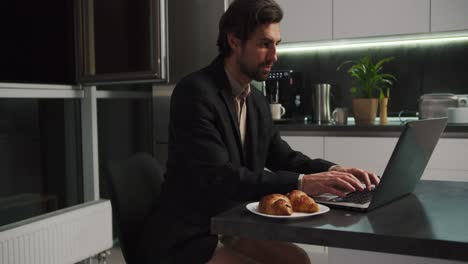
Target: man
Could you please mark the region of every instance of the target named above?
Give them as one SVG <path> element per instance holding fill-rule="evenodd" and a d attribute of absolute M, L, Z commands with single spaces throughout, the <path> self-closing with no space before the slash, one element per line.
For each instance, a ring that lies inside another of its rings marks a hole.
<path fill-rule="evenodd" d="M 369 189 L 371 184 L 379 184 L 376 175 L 356 168 L 343 168 L 323 159 L 311 159 L 299 152 L 294 151 L 282 140 L 272 121 L 268 103 L 262 94 L 248 85 L 253 80 L 264 81 L 277 59 L 276 47 L 280 41 L 280 22 L 283 15 L 279 6 L 272 0 L 235 0 L 220 20 L 218 42 L 220 54 L 211 65 L 184 78 L 177 84 L 171 99 L 169 152 L 166 180 L 163 186 L 158 209 L 147 224 L 142 241 L 142 249 L 145 244 L 153 243 L 149 249 L 141 251 L 147 262 L 162 263 L 256 263 L 260 262 L 279 263 L 286 261 L 293 263 L 309 263 L 305 255 L 292 244 L 254 240 L 246 238 L 222 238 L 224 246 L 218 246 L 218 236 L 210 234 L 210 218 L 219 213 L 243 202 L 259 200 L 262 196 L 273 193 L 284 193 L 299 188 L 311 195 L 329 193 L 343 196 L 345 191 L 363 190 L 362 181 Z"/>

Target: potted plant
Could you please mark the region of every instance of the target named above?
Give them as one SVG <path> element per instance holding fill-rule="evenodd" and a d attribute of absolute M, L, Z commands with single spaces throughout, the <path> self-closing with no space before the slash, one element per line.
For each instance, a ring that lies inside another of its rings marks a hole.
<path fill-rule="evenodd" d="M 377 113 L 377 109 L 380 98 L 381 106 L 385 108 L 379 112 L 384 115 L 383 121 L 386 122 L 386 104 L 387 106 L 390 91 L 390 87 L 396 79 L 393 75 L 386 73 L 382 73 L 383 64 L 393 60 L 393 57 L 384 58 L 375 63 L 373 61 L 370 55 L 367 55 L 358 60 L 345 61 L 336 69 L 339 70 L 345 65 L 352 63 L 351 67 L 347 71 L 353 79 L 352 89 L 350 90 L 353 97 L 352 106 L 355 120 L 357 124 L 373 124 Z"/>

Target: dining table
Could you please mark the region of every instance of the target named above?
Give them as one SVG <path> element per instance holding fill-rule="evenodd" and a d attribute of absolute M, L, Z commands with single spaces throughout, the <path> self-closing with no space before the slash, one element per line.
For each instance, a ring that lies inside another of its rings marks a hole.
<path fill-rule="evenodd" d="M 468 182 L 440 181 L 421 180 L 416 186 L 413 192 L 382 206 L 368 212 L 362 212 L 331 208 L 328 212 L 309 216 L 280 218 L 258 215 L 247 209 L 247 205 L 254 201 L 243 203 L 211 218 L 211 230 L 212 234 L 247 237 L 267 240 L 284 241 L 328 247 L 328 263 L 390 263 L 468 263 Z"/>

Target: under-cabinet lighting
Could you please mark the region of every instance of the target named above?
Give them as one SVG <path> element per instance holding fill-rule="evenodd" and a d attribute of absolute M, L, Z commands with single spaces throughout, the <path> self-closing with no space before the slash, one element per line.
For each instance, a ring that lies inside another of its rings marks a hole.
<path fill-rule="evenodd" d="M 280 44 L 277 49 L 278 54 L 315 52 L 322 51 L 345 50 L 371 48 L 380 48 L 400 46 L 408 46 L 415 45 L 419 46 L 428 45 L 438 45 L 459 42 L 468 42 L 468 31 L 460 31 L 462 32 L 457 32 L 433 34 L 424 34 L 399 36 L 379 37 L 356 39 L 313 42 L 291 43 Z"/>

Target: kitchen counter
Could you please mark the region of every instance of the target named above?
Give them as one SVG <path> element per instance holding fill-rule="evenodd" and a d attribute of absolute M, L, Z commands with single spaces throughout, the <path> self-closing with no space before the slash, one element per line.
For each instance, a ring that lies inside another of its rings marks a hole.
<path fill-rule="evenodd" d="M 282 136 L 338 136 L 361 137 L 398 137 L 402 131 L 404 122 L 418 120 L 414 117 L 406 118 L 401 118 L 401 122 L 398 117 L 390 117 L 387 125 L 380 125 L 377 117 L 376 121 L 374 125 L 356 125 L 353 118 L 348 118 L 348 125 L 326 124 L 314 124 L 309 121 L 289 119 L 274 121 L 280 131 Z M 468 138 L 468 124 L 451 124 L 449 123 L 441 137 L 444 138 Z"/>

